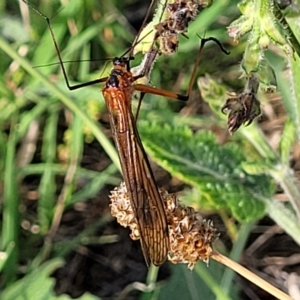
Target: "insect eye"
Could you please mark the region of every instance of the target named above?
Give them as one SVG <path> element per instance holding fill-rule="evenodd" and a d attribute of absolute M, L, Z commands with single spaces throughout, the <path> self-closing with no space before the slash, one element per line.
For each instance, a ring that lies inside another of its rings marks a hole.
<path fill-rule="evenodd" d="M 116 56 L 113 60 L 113 65 L 120 65 L 122 63 L 122 59 L 121 59 L 117 57 Z"/>

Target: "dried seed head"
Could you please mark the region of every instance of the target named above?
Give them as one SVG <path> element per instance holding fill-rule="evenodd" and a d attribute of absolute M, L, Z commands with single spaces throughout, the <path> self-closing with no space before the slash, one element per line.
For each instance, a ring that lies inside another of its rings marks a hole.
<path fill-rule="evenodd" d="M 195 19 L 200 12 L 211 4 L 211 0 L 205 0 L 201 1 L 195 0 L 176 0 L 171 3 L 168 3 L 166 13 L 165 13 L 162 21 L 154 26 L 156 33 L 154 38 L 159 40 L 160 49 L 163 54 L 172 54 L 177 50 L 178 46 L 178 39 L 179 35 L 185 36 L 185 34 L 188 30 L 189 23 Z"/>
<path fill-rule="evenodd" d="M 205 220 L 193 208 L 181 204 L 175 194 L 169 194 L 165 191 L 159 191 L 164 202 L 169 229 L 170 247 L 168 258 L 172 263 L 188 263 L 188 268 L 192 269 L 198 260 L 202 260 L 208 262 L 213 250 L 212 249 L 212 243 L 218 236 L 212 222 Z M 134 240 L 139 239 L 139 235 L 138 228 L 124 182 L 120 186 L 112 191 L 110 196 L 111 204 L 111 212 L 113 216 L 115 216 L 120 224 L 125 227 L 129 226 L 132 232 L 130 236 Z"/>
<path fill-rule="evenodd" d="M 138 240 L 140 237 L 137 224 L 127 192 L 126 187 L 124 182 L 122 182 L 120 186 L 111 191 L 110 198 L 111 204 L 110 204 L 112 216 L 116 217 L 119 224 L 124 227 L 128 227 L 131 229 L 131 233 L 130 237 L 134 240 Z"/>
<path fill-rule="evenodd" d="M 213 251 L 212 246 L 213 242 L 218 236 L 214 227 L 212 221 L 203 219 L 201 215 L 192 208 L 181 204 L 174 193 L 169 195 L 167 192 L 161 192 L 162 197 L 164 200 L 169 227 L 170 245 L 171 248 L 169 252 L 168 259 L 173 263 L 187 263 L 189 268 L 192 270 L 198 260 L 202 260 L 208 262 Z"/>
<path fill-rule="evenodd" d="M 228 128 L 230 135 L 234 132 L 244 123 L 246 127 L 251 124 L 253 120 L 261 114 L 260 106 L 260 102 L 257 98 L 257 93 L 259 84 L 257 78 L 253 75 L 248 77 L 246 85 L 244 90 L 242 94 L 237 95 L 234 93 L 228 93 L 229 97 L 226 101 L 225 105 L 223 106 L 221 110 L 224 114 L 227 109 L 229 111 L 228 120 Z"/>

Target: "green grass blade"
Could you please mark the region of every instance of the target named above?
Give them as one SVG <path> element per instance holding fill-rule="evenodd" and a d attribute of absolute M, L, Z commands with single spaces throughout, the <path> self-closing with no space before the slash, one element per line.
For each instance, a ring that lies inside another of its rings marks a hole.
<path fill-rule="evenodd" d="M 47 166 L 54 164 L 56 157 L 56 149 L 57 127 L 58 115 L 57 104 L 49 109 L 49 116 L 46 122 L 43 139 L 42 160 L 45 161 L 45 169 L 43 174 L 41 180 L 39 187 L 38 216 L 41 234 L 45 234 L 49 229 L 49 228 L 53 214 L 53 210 L 56 202 L 56 191 L 55 174 L 51 171 L 53 170 Z"/>
<path fill-rule="evenodd" d="M 29 61 L 22 57 L 7 44 L 5 40 L 0 36 L 0 49 L 1 49 L 14 60 L 20 64 L 29 74 L 39 80 L 44 86 L 48 88 L 50 93 L 58 97 L 64 105 L 66 105 L 70 110 L 81 118 L 85 124 L 89 127 L 91 131 L 102 146 L 108 155 L 120 171 L 121 170 L 118 156 L 116 151 L 109 140 L 104 134 L 100 128 L 100 125 L 95 122 L 89 118 L 87 114 L 83 111 L 77 103 L 67 96 L 67 94 L 57 87 L 57 86 L 50 82 L 48 78 L 47 78 L 36 69 L 33 69 Z"/>
<path fill-rule="evenodd" d="M 19 202 L 20 200 L 18 192 L 18 180 L 16 168 L 16 163 L 17 133 L 18 132 L 17 119 L 18 116 L 16 112 L 11 121 L 10 133 L 8 138 L 6 147 L 4 179 L 3 183 L 4 189 L 3 197 L 4 201 L 2 235 L 2 248 L 5 252 L 10 247 L 9 255 L 5 263 L 3 270 L 3 274 L 6 282 L 10 282 L 15 278 L 18 260 L 19 234 L 20 219 L 19 214 Z"/>

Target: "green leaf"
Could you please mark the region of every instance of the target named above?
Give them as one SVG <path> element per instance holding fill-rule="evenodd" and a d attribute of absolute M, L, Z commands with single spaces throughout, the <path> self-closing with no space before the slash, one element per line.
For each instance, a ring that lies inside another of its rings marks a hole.
<path fill-rule="evenodd" d="M 50 114 L 46 121 L 44 133 L 44 141 L 42 149 L 42 157 L 46 164 L 46 167 L 41 179 L 39 187 L 39 195 L 38 210 L 40 229 L 42 233 L 46 233 L 50 226 L 53 213 L 53 207 L 55 206 L 56 194 L 56 188 L 55 175 L 53 171 L 49 166 L 55 162 L 56 154 L 57 123 L 58 119 L 58 110 L 56 104 L 49 109 Z"/>
<path fill-rule="evenodd" d="M 269 173 L 269 170 L 273 168 L 273 164 L 268 162 L 256 161 L 252 162 L 242 162 L 242 166 L 243 168 L 248 174 L 253 175 L 257 175 Z"/>
<path fill-rule="evenodd" d="M 214 299 L 216 295 L 224 294 L 224 296 L 222 299 L 226 300 L 231 299 L 230 296 L 226 296 L 220 287 L 219 283 L 221 280 L 223 270 L 224 272 L 224 267 L 214 261 L 210 261 L 208 267 L 202 262 L 199 262 L 196 266 L 194 271 L 188 270 L 185 265 L 177 265 L 172 267 L 172 276 L 167 285 L 163 286 L 160 291 L 158 299 L 171 299 L 175 300 L 184 299 L 188 300 L 197 299 Z"/>
<path fill-rule="evenodd" d="M 296 132 L 295 123 L 291 120 L 287 120 L 285 123 L 283 132 L 282 133 L 280 144 L 280 148 L 281 160 L 284 164 L 288 165 L 289 163 L 290 155 L 291 151 L 296 139 Z"/>
<path fill-rule="evenodd" d="M 288 65 L 287 65 L 289 72 L 284 73 L 283 71 L 287 68 L 284 60 L 280 56 L 273 53 L 268 53 L 268 56 L 266 56 L 268 62 L 274 69 L 276 77 L 278 87 L 283 99 L 283 104 L 284 104 L 288 114 L 294 123 L 296 127 L 296 131 L 298 140 L 300 139 L 300 88 L 298 83 L 300 79 L 299 57 L 297 57 L 295 53 L 295 59 L 292 57 L 288 57 Z"/>
<path fill-rule="evenodd" d="M 216 141 L 214 136 L 210 133 L 206 132 L 201 132 L 194 134 L 188 127 L 176 127 L 164 126 L 157 124 L 150 124 L 146 122 L 139 122 L 139 128 L 148 153 L 164 168 L 169 171 L 172 175 L 198 188 L 201 194 L 201 201 L 207 201 L 216 209 L 224 208 L 229 209 L 236 219 L 243 221 L 257 219 L 265 213 L 264 204 L 259 200 L 257 195 L 268 197 L 273 194 L 273 186 L 271 178 L 265 175 L 251 175 L 246 173 L 242 165 L 246 160 L 242 152 L 238 147 L 231 145 L 220 146 Z"/>
<path fill-rule="evenodd" d="M 53 259 L 42 265 L 38 268 L 21 279 L 17 281 L 3 292 L 1 296 L 1 300 L 29 300 L 27 299 L 52 300 L 56 299 L 63 300 L 73 299 L 67 295 L 56 296 L 53 290 L 54 283 L 55 279 L 50 277 L 50 276 L 55 270 L 63 265 L 63 259 Z M 78 299 L 85 300 L 95 300 L 100 298 L 90 295 L 86 294 Z"/>

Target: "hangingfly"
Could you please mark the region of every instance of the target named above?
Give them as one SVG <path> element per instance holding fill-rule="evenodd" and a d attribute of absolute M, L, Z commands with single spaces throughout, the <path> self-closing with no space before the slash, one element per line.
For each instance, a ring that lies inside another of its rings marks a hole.
<path fill-rule="evenodd" d="M 132 112 L 131 101 L 135 89 L 133 83 L 136 79 L 129 70 L 129 58 L 122 57 L 113 59 L 113 69 L 102 90 L 109 113 L 112 133 L 119 154 L 124 180 L 138 226 L 143 253 L 147 264 L 152 263 L 158 266 L 162 264 L 166 259 L 169 247 L 169 241 L 167 220 L 162 200 L 149 163 L 136 127 L 135 119 Z"/>

